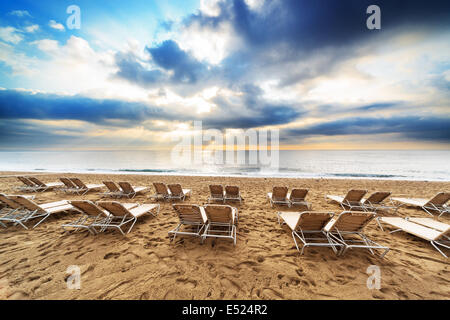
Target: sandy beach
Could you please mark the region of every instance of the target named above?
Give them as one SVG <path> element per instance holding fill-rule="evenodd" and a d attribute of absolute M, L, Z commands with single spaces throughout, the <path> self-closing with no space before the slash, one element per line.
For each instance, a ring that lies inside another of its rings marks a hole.
<path fill-rule="evenodd" d="M 157 217 L 148 216 L 138 221 L 131 233 L 125 236 L 111 230 L 94 236 L 85 231 L 65 235 L 60 225 L 75 219 L 78 214 L 56 214 L 33 230 L 25 230 L 19 226 L 0 229 L 0 298 L 15 299 L 292 299 L 450 299 L 450 263 L 427 242 L 401 232 L 391 234 L 381 231 L 375 222 L 366 227 L 367 235 L 375 241 L 392 249 L 383 259 L 373 256 L 366 250 L 351 250 L 341 257 L 337 257 L 329 248 L 309 248 L 302 257 L 296 249 L 288 227 L 277 224 L 276 211 L 297 210 L 283 207 L 271 208 L 265 194 L 274 186 L 303 187 L 310 189 L 307 199 L 313 204 L 313 210 L 325 210 L 337 213 L 342 211 L 338 205 L 325 202 L 325 194 L 344 195 L 350 188 L 363 188 L 371 192 L 384 190 L 391 191 L 393 195 L 405 195 L 425 198 L 450 189 L 450 182 L 330 179 L 253 178 L 91 174 L 45 174 L 38 177 L 45 182 L 56 182 L 60 176 L 79 177 L 86 183 L 100 183 L 104 180 L 128 181 L 137 186 L 152 186 L 151 191 L 132 200 L 120 199 L 121 202 L 154 203 L 148 196 L 154 193 L 152 182 L 181 183 L 184 188 L 192 189 L 192 196 L 185 203 L 205 204 L 209 193 L 208 184 L 238 185 L 245 200 L 240 204 L 231 204 L 239 209 L 239 219 L 236 247 L 229 239 L 207 240 L 202 244 L 199 238 L 185 237 L 170 243 L 167 232 L 176 226 L 178 220 L 170 202 L 160 202 L 161 210 Z M 84 196 L 70 195 L 50 191 L 36 194 L 36 202 L 41 203 L 62 200 L 82 199 L 99 200 L 98 192 L 91 192 Z M 69 265 L 79 265 L 81 272 L 81 290 L 68 290 L 65 280 L 68 276 L 67 269 Z M 368 276 L 366 270 L 371 265 L 378 265 L 381 271 L 381 290 L 368 290 L 366 283 Z M 14 177 L 0 178 L 0 192 L 7 194 L 19 194 L 14 188 L 21 183 Z M 423 210 L 401 207 L 397 216 L 429 217 Z M 450 216 L 441 217 L 441 222 L 450 223 Z M 0 175 L 11 175 L 16 173 L 4 172 Z"/>

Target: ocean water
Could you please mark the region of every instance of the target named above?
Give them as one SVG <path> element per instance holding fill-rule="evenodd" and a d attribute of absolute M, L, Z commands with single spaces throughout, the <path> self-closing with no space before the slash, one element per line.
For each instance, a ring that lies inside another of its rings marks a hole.
<path fill-rule="evenodd" d="M 335 151 L 328 150 L 318 151 L 281 150 L 279 154 L 278 166 L 274 167 L 269 165 L 251 164 L 247 151 L 245 163 L 239 163 L 224 164 L 216 159 L 207 164 L 190 161 L 182 161 L 174 158 L 170 151 L 28 151 L 18 152 L 0 151 L 0 171 L 68 172 L 81 173 L 122 173 L 145 174 L 190 175 L 243 176 L 256 177 L 347 178 L 450 181 L 450 150 L 407 150 L 393 151 L 368 150 L 355 151 L 351 150 Z M 228 159 L 225 153 L 222 158 Z"/>

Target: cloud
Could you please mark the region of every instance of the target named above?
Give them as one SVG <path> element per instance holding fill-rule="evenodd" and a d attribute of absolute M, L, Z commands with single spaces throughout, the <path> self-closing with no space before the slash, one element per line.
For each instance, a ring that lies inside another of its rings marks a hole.
<path fill-rule="evenodd" d="M 58 23 L 54 20 L 50 20 L 49 22 L 49 26 L 54 29 L 61 31 L 64 31 L 65 29 L 65 27 L 60 23 Z"/>
<path fill-rule="evenodd" d="M 11 15 L 13 15 L 19 17 L 31 17 L 30 13 L 26 10 L 14 10 L 8 13 Z"/>
<path fill-rule="evenodd" d="M 19 33 L 18 34 L 19 30 L 13 27 L 9 26 L 7 27 L 0 27 L 0 39 L 7 43 L 16 44 L 23 40 L 23 36 Z"/>
<path fill-rule="evenodd" d="M 284 129 L 281 135 L 287 138 L 293 139 L 297 138 L 300 140 L 309 136 L 324 136 L 355 135 L 398 134 L 408 140 L 412 139 L 421 141 L 425 140 L 448 143 L 450 142 L 450 118 L 446 117 L 441 118 L 430 116 L 425 117 L 411 116 L 396 116 L 392 117 L 370 117 L 348 118 L 325 122 L 300 128 Z"/>
<path fill-rule="evenodd" d="M 39 29 L 39 25 L 35 24 L 33 25 L 31 25 L 24 28 L 25 32 L 32 33 L 33 33 Z"/>

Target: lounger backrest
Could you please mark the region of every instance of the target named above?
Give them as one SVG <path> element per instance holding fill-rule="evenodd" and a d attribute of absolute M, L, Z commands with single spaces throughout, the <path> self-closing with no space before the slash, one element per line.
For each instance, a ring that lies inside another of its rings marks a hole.
<path fill-rule="evenodd" d="M 226 186 L 225 188 L 225 192 L 227 197 L 231 197 L 238 198 L 239 196 L 239 187 L 237 186 Z"/>
<path fill-rule="evenodd" d="M 163 183 L 156 182 L 152 184 L 154 185 L 157 194 L 165 195 L 165 196 L 169 195 L 167 188 L 167 186 Z"/>
<path fill-rule="evenodd" d="M 320 212 L 302 212 L 296 226 L 295 230 L 301 229 L 305 231 L 317 231 L 322 229 L 334 215 L 334 213 L 328 212 Z"/>
<path fill-rule="evenodd" d="M 359 203 L 364 196 L 367 192 L 367 190 L 360 190 L 352 189 L 351 191 L 350 189 L 344 199 L 344 203 L 346 201 L 350 203 Z"/>
<path fill-rule="evenodd" d="M 215 198 L 223 198 L 223 186 L 221 185 L 209 185 L 209 187 L 211 195 L 212 196 Z"/>
<path fill-rule="evenodd" d="M 308 192 L 308 189 L 292 189 L 290 196 L 290 200 L 304 200 Z"/>
<path fill-rule="evenodd" d="M 78 178 L 70 178 L 70 179 L 78 188 L 83 189 L 87 189 L 87 186 Z"/>
<path fill-rule="evenodd" d="M 216 223 L 226 223 L 233 224 L 233 220 L 232 207 L 231 207 L 227 205 L 207 205 L 204 207 L 207 218 L 209 222 Z"/>
<path fill-rule="evenodd" d="M 120 192 L 120 190 L 118 186 L 117 186 L 115 182 L 111 181 L 103 181 L 103 184 L 107 187 L 110 192 Z"/>
<path fill-rule="evenodd" d="M 205 223 L 201 213 L 201 209 L 198 205 L 184 204 L 174 204 L 173 207 L 177 214 L 181 222 Z"/>
<path fill-rule="evenodd" d="M 183 190 L 180 184 L 169 184 L 168 187 L 172 195 L 177 196 L 182 196 L 184 195 Z"/>
<path fill-rule="evenodd" d="M 373 194 L 369 196 L 366 200 L 366 202 L 370 202 L 372 204 L 379 204 L 385 200 L 385 199 L 391 195 L 391 192 L 374 192 Z"/>
<path fill-rule="evenodd" d="M 124 192 L 128 194 L 135 193 L 135 191 L 131 184 L 128 182 L 120 182 L 118 183 L 120 187 L 121 187 Z"/>
<path fill-rule="evenodd" d="M 0 194 L 0 201 L 5 204 L 9 207 L 15 209 L 17 209 L 21 207 L 22 206 L 18 203 L 9 198 L 4 194 Z"/>
<path fill-rule="evenodd" d="M 125 216 L 131 213 L 119 202 L 113 201 L 101 201 L 96 204 L 103 208 L 110 212 L 113 216 Z"/>
<path fill-rule="evenodd" d="M 105 211 L 99 207 L 91 201 L 87 200 L 72 200 L 74 201 L 69 201 L 70 204 L 84 213 L 91 216 L 96 216 L 100 214 L 105 214 Z"/>
<path fill-rule="evenodd" d="M 437 194 L 430 200 L 429 200 L 427 204 L 432 204 L 438 206 L 442 206 L 446 204 L 450 199 L 450 193 L 446 192 L 441 192 Z"/>
<path fill-rule="evenodd" d="M 44 210 L 31 200 L 19 195 L 15 195 L 17 196 L 10 196 L 10 198 L 14 201 L 18 203 L 25 208 L 31 211 L 39 210 L 37 211 L 39 212 L 43 212 Z"/>
<path fill-rule="evenodd" d="M 361 212 L 343 211 L 337 218 L 337 220 L 333 227 L 333 228 L 337 229 L 342 232 L 353 232 L 362 230 L 365 226 L 375 218 L 376 214 L 372 212 Z"/>
<path fill-rule="evenodd" d="M 37 178 L 35 177 L 29 177 L 28 179 L 34 183 L 39 186 L 45 186 L 45 183 L 44 183 Z"/>
<path fill-rule="evenodd" d="M 279 187 L 275 186 L 277 187 L 273 187 L 272 198 L 274 200 L 285 200 L 288 192 L 288 188 L 286 187 Z"/>
<path fill-rule="evenodd" d="M 17 176 L 18 180 L 22 182 L 28 186 L 32 187 L 36 187 L 37 186 L 26 177 L 21 176 Z"/>
<path fill-rule="evenodd" d="M 77 184 L 76 186 L 69 178 L 61 177 L 60 180 L 67 188 L 77 188 Z"/>

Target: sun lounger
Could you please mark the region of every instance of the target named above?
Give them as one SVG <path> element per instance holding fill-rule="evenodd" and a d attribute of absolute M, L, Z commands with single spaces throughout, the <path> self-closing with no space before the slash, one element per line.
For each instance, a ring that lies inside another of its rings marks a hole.
<path fill-rule="evenodd" d="M 429 241 L 433 246 L 437 250 L 447 259 L 447 255 L 437 246 L 441 246 L 450 250 L 450 225 L 428 218 L 409 218 L 405 219 L 397 217 L 382 217 L 377 220 L 390 225 L 398 229 L 389 232 L 392 233 L 402 231 L 416 236 L 422 239 Z"/>
<path fill-rule="evenodd" d="M 89 192 L 89 191 L 102 188 L 105 185 L 101 184 L 89 184 L 87 185 L 82 182 L 79 178 L 69 178 L 77 187 L 77 189 L 72 190 L 79 195 L 83 195 Z"/>
<path fill-rule="evenodd" d="M 149 213 L 155 216 L 159 213 L 160 208 L 160 204 L 145 204 L 139 205 L 131 209 L 127 209 L 126 205 L 116 201 L 100 201 L 96 204 L 111 213 L 104 221 L 93 223 L 91 226 L 92 228 L 99 227 L 101 232 L 109 228 L 113 228 L 117 229 L 124 235 L 130 232 L 139 217 Z M 132 224 L 126 233 L 122 230 L 122 227 L 130 222 Z M 151 212 L 156 210 L 156 214 Z"/>
<path fill-rule="evenodd" d="M 206 237 L 225 238 L 233 239 L 234 245 L 236 245 L 236 225 L 238 218 L 238 212 L 236 208 L 226 205 L 207 205 L 204 207 L 208 222 L 202 237 L 205 241 Z"/>
<path fill-rule="evenodd" d="M 309 190 L 307 189 L 299 189 L 295 188 L 291 190 L 290 197 L 289 196 L 290 205 L 292 206 L 296 205 L 300 205 L 305 207 L 305 211 L 310 211 L 312 207 L 310 203 L 305 200 Z"/>
<path fill-rule="evenodd" d="M 303 255 L 305 248 L 313 246 L 324 247 L 331 247 L 336 254 L 340 251 L 343 245 L 334 241 L 329 241 L 329 240 L 326 234 L 323 230 L 324 227 L 335 214 L 328 212 L 319 212 L 307 211 L 305 212 L 277 212 L 278 217 L 291 229 L 293 240 L 298 251 Z M 300 240 L 303 245 L 300 251 L 296 237 Z M 310 235 L 315 235 L 315 237 L 306 237 Z"/>
<path fill-rule="evenodd" d="M 371 212 L 344 211 L 331 219 L 323 229 L 325 231 L 330 242 L 340 243 L 344 246 L 340 254 L 344 254 L 349 248 L 359 248 L 368 249 L 375 256 L 373 249 L 383 250 L 381 257 L 385 256 L 389 250 L 388 247 L 380 245 L 367 237 L 364 233 L 364 228 L 376 217 L 376 213 Z"/>
<path fill-rule="evenodd" d="M 289 200 L 290 196 L 288 192 L 288 188 L 286 187 L 276 187 L 278 186 L 274 187 L 273 188 L 272 192 L 267 194 L 269 200 L 272 208 L 274 204 L 281 204 L 288 205 L 289 208 L 291 204 Z"/>
<path fill-rule="evenodd" d="M 95 227 L 92 226 L 95 224 L 101 224 L 106 222 L 110 216 L 110 213 L 106 210 L 100 207 L 93 202 L 88 200 L 73 200 L 68 202 L 78 211 L 83 215 L 81 217 L 71 222 L 63 224 L 62 227 L 67 233 L 71 229 L 75 229 L 74 231 L 81 229 L 88 230 L 90 233 L 95 234 L 97 233 Z M 121 204 L 128 210 L 133 208 L 137 206 L 137 203 L 129 203 L 125 204 Z"/>
<path fill-rule="evenodd" d="M 212 201 L 218 201 L 225 202 L 224 194 L 225 196 L 224 190 L 222 185 L 209 185 L 210 195 L 208 198 L 208 203 L 210 203 Z"/>
<path fill-rule="evenodd" d="M 2 204 L 2 208 L 0 211 L 0 218 L 5 218 L 5 219 L 5 221 L 10 221 L 6 219 L 7 218 L 15 217 L 17 218 L 18 217 L 17 213 L 24 214 L 29 214 L 29 210 L 24 210 L 21 204 L 14 201 L 14 200 L 10 199 L 7 195 L 0 193 L 0 203 Z M 0 219 L 0 225 L 5 228 L 8 227 Z"/>
<path fill-rule="evenodd" d="M 352 210 L 356 209 L 363 210 L 364 210 L 364 207 L 362 202 L 361 201 L 364 196 L 367 192 L 367 190 L 359 190 L 353 189 L 348 191 L 348 192 L 345 197 L 333 195 L 327 195 L 326 198 L 336 202 L 340 204 L 341 207 L 345 210 L 349 209 Z"/>
<path fill-rule="evenodd" d="M 174 204 L 173 207 L 177 214 L 179 219 L 178 225 L 172 230 L 168 232 L 171 241 L 175 240 L 176 236 L 178 235 L 201 236 L 207 224 L 207 217 L 204 208 L 197 205 L 185 204 Z"/>
<path fill-rule="evenodd" d="M 26 177 L 22 176 L 18 176 L 17 179 L 23 183 L 24 185 L 16 188 L 17 190 L 25 192 L 33 192 L 37 191 L 38 187 L 38 186 Z"/>
<path fill-rule="evenodd" d="M 390 205 L 386 204 L 385 202 L 387 198 L 391 195 L 391 192 L 373 192 L 368 198 L 363 200 L 362 203 L 364 210 L 373 212 L 380 211 L 388 211 L 389 209 L 393 209 L 395 213 L 396 211 L 397 213 L 398 207 L 399 206 L 395 206 L 391 199 L 390 201 Z"/>
<path fill-rule="evenodd" d="M 430 199 L 416 198 L 407 198 L 395 197 L 391 199 L 400 203 L 402 205 L 413 206 L 421 208 L 429 214 L 433 216 L 432 211 L 436 211 L 439 213 L 439 217 L 446 213 L 450 213 L 450 208 L 446 204 L 450 199 L 450 192 L 440 192 Z"/>
<path fill-rule="evenodd" d="M 49 190 L 56 189 L 54 188 L 59 188 L 64 186 L 64 184 L 59 182 L 49 183 L 45 183 L 35 177 L 28 177 L 28 178 L 31 182 L 35 183 L 37 187 L 37 191 L 43 192 Z"/>
<path fill-rule="evenodd" d="M 112 181 L 103 181 L 103 184 L 107 187 L 108 191 L 100 194 L 103 197 L 121 197 L 123 193 L 119 186 L 114 182 Z"/>
<path fill-rule="evenodd" d="M 73 210 L 73 206 L 69 204 L 67 200 L 53 202 L 42 204 L 37 204 L 32 200 L 26 197 L 18 195 L 13 196 L 8 197 L 23 207 L 23 209 L 29 211 L 6 218 L 0 218 L 1 221 L 6 222 L 11 222 L 17 224 L 19 224 L 26 229 L 28 229 L 25 225 L 25 223 L 32 219 L 41 218 L 32 228 L 35 228 L 52 214 L 57 213 Z"/>
<path fill-rule="evenodd" d="M 121 187 L 122 191 L 122 195 L 127 197 L 129 198 L 133 198 L 139 193 L 143 193 L 147 191 L 149 189 L 146 187 L 140 187 L 133 186 L 128 182 L 119 182 L 119 186 Z"/>
<path fill-rule="evenodd" d="M 69 178 L 63 177 L 62 177 L 58 179 L 65 185 L 60 188 L 57 189 L 60 191 L 62 191 L 66 193 L 76 193 L 78 190 L 78 188 Z"/>
<path fill-rule="evenodd" d="M 182 188 L 180 184 L 169 184 L 168 186 L 170 193 L 168 197 L 170 199 L 184 200 L 191 195 L 191 190 L 189 189 L 182 189 Z"/>
<path fill-rule="evenodd" d="M 226 186 L 225 189 L 224 201 L 239 201 L 240 205 L 241 204 L 243 199 L 242 199 L 239 188 L 238 186 Z"/>
<path fill-rule="evenodd" d="M 158 182 L 154 182 L 156 183 L 153 183 L 155 190 L 155 194 L 149 197 L 156 200 L 160 199 L 165 200 L 169 199 L 169 198 L 171 194 L 166 185 L 166 184 Z"/>

